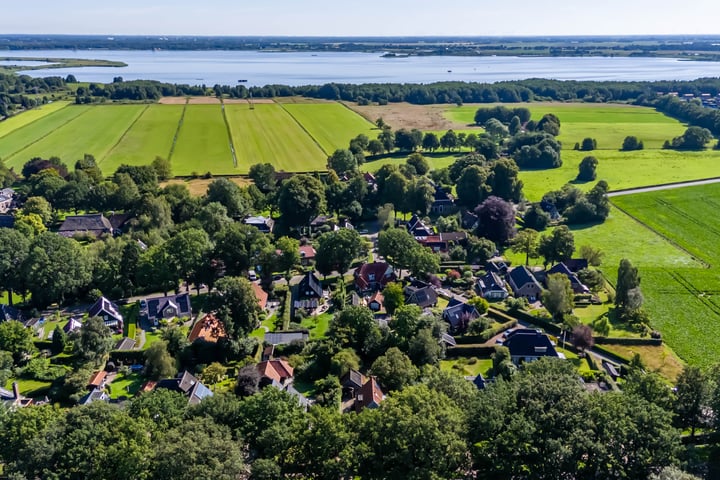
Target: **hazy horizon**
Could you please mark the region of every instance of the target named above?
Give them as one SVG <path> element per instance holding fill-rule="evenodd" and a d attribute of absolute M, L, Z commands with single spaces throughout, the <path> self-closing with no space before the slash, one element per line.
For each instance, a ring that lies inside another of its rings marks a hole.
<path fill-rule="evenodd" d="M 618 0 L 600 2 L 581 0 L 571 3 L 554 0 L 542 3 L 528 0 L 518 0 L 511 4 L 497 0 L 452 0 L 440 4 L 426 0 L 401 0 L 390 2 L 367 0 L 360 6 L 342 6 L 331 0 L 277 0 L 258 5 L 229 4 L 220 0 L 208 0 L 201 4 L 187 0 L 159 0 L 148 6 L 148 1 L 126 0 L 122 6 L 107 6 L 72 0 L 60 3 L 47 0 L 35 0 L 30 16 L 27 7 L 14 4 L 3 6 L 4 17 L 8 20 L 0 33 L 11 34 L 226 36 L 406 37 L 469 36 L 563 36 L 718 35 L 716 20 L 720 14 L 720 2 L 709 0 L 695 0 L 682 4 L 644 0 L 630 2 Z"/>

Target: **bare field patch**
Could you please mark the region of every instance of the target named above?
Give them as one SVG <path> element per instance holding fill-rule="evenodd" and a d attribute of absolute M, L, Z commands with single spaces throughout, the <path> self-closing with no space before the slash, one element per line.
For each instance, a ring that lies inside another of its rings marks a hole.
<path fill-rule="evenodd" d="M 176 178 L 161 183 L 160 186 L 162 188 L 169 185 L 180 184 L 186 185 L 191 195 L 197 197 L 205 195 L 207 192 L 208 187 L 211 182 L 215 180 L 214 178 L 204 179 L 205 178 L 193 179 L 188 179 L 188 180 Z M 234 183 L 241 187 L 246 187 L 252 183 L 249 179 L 242 177 L 226 177 Z"/>
<path fill-rule="evenodd" d="M 189 97 L 188 102 L 189 105 L 212 105 L 221 104 L 220 100 L 216 97 Z"/>
<path fill-rule="evenodd" d="M 466 129 L 481 128 L 469 126 L 464 123 L 447 118 L 444 114 L 449 105 L 415 105 L 407 103 L 395 103 L 382 106 L 376 105 L 360 106 L 352 102 L 342 102 L 347 106 L 361 115 L 373 124 L 379 118 L 383 118 L 384 122 L 396 129 L 404 128 L 409 129 L 415 128 L 423 131 L 432 130 Z"/>
<path fill-rule="evenodd" d="M 336 103 L 332 100 L 320 99 L 298 96 L 292 96 L 290 97 L 276 97 L 274 100 L 275 102 L 283 104 L 307 104 L 330 103 Z"/>
<path fill-rule="evenodd" d="M 161 104 L 172 105 L 183 105 L 187 103 L 187 97 L 178 97 L 174 96 L 176 97 L 163 97 L 157 102 Z"/>
<path fill-rule="evenodd" d="M 253 98 L 251 103 L 258 104 L 273 104 L 277 102 L 272 98 Z M 249 103 L 248 99 L 244 99 L 244 104 L 245 103 Z M 233 103 L 231 102 L 225 101 L 225 103 Z M 243 103 L 243 102 L 237 102 L 239 103 Z"/>

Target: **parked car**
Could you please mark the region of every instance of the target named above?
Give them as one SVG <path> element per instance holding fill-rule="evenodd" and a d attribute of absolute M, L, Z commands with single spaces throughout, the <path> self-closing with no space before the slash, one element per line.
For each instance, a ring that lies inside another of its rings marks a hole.
<path fill-rule="evenodd" d="M 248 275 L 248 279 L 251 281 L 256 281 L 258 278 L 256 272 L 253 270 L 249 270 Z"/>

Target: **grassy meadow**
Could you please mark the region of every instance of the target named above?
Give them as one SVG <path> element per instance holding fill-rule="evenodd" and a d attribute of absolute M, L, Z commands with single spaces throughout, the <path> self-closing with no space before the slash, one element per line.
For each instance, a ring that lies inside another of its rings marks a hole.
<path fill-rule="evenodd" d="M 322 148 L 326 155 L 330 155 L 337 149 L 347 148 L 350 140 L 360 134 L 365 134 L 371 139 L 376 138 L 379 130 L 375 126 L 359 115 L 340 103 L 319 103 L 315 104 L 284 104 L 283 107 L 308 133 Z"/>
<path fill-rule="evenodd" d="M 120 164 L 143 165 L 147 164 L 157 156 L 169 158 L 173 140 L 178 129 L 179 122 L 182 117 L 184 107 L 180 105 L 150 105 L 126 133 L 118 144 L 101 161 L 101 167 L 108 172 L 113 172 Z"/>
<path fill-rule="evenodd" d="M 235 172 L 230 144 L 230 140 L 223 116 L 221 105 L 189 105 L 186 109 L 182 125 L 179 129 L 177 141 L 171 160 L 174 175 L 190 175 L 193 171 L 201 174 L 209 171 L 218 174 L 231 174 Z"/>
<path fill-rule="evenodd" d="M 327 155 L 288 113 L 282 106 L 275 104 L 256 104 L 252 110 L 249 105 L 239 104 L 225 105 L 228 120 L 238 161 L 237 173 L 247 173 L 251 164 L 271 162 L 277 170 L 294 171 L 303 171 L 326 170 Z"/>
<path fill-rule="evenodd" d="M 510 105 L 530 108 L 533 120 L 538 120 L 548 113 L 555 113 L 562 123 L 559 138 L 564 147 L 562 153 L 563 165 L 556 169 L 522 171 L 520 176 L 525 184 L 524 193 L 529 200 L 537 201 L 549 190 L 558 188 L 567 183 L 574 183 L 580 162 L 585 156 L 592 155 L 598 159 L 598 179 L 606 180 L 613 190 L 706 178 L 720 175 L 720 152 L 709 150 L 698 152 L 681 152 L 660 149 L 664 141 L 682 134 L 686 127 L 676 120 L 650 108 L 624 105 L 600 104 L 531 103 Z M 447 107 L 444 113 L 449 120 L 465 124 L 472 124 L 478 105 L 467 105 L 459 107 Z M 644 142 L 645 149 L 641 151 L 625 152 L 619 150 L 627 135 L 634 135 Z M 599 147 L 591 152 L 573 151 L 574 143 L 580 143 L 585 137 L 596 138 Z M 590 189 L 595 182 L 577 184 L 580 189 Z"/>
<path fill-rule="evenodd" d="M 0 138 L 35 121 L 53 113 L 69 105 L 70 102 L 64 101 L 56 101 L 56 102 L 45 104 L 22 113 L 21 115 L 16 115 L 0 122 Z"/>

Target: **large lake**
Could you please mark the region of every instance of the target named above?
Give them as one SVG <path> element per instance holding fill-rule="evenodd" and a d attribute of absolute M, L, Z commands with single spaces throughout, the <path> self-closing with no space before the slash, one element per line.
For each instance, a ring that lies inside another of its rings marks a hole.
<path fill-rule="evenodd" d="M 634 81 L 657 80 L 690 80 L 702 77 L 720 76 L 720 62 L 700 62 L 661 58 L 598 57 L 467 57 L 445 56 L 383 58 L 380 53 L 322 53 L 298 52 L 286 53 L 243 51 L 157 51 L 59 50 L 39 51 L 0 51 L 0 56 L 44 58 L 85 58 L 123 61 L 129 66 L 121 68 L 95 67 L 37 70 L 22 72 L 32 76 L 66 75 L 73 74 L 79 81 L 105 83 L 112 81 L 113 77 L 122 76 L 125 80 L 138 79 L 150 79 L 179 84 L 234 85 L 240 80 L 247 80 L 247 85 L 283 84 L 292 85 L 321 84 L 330 82 L 347 83 L 428 83 L 442 81 L 492 82 L 533 78 L 546 78 L 564 80 L 615 80 Z"/>

